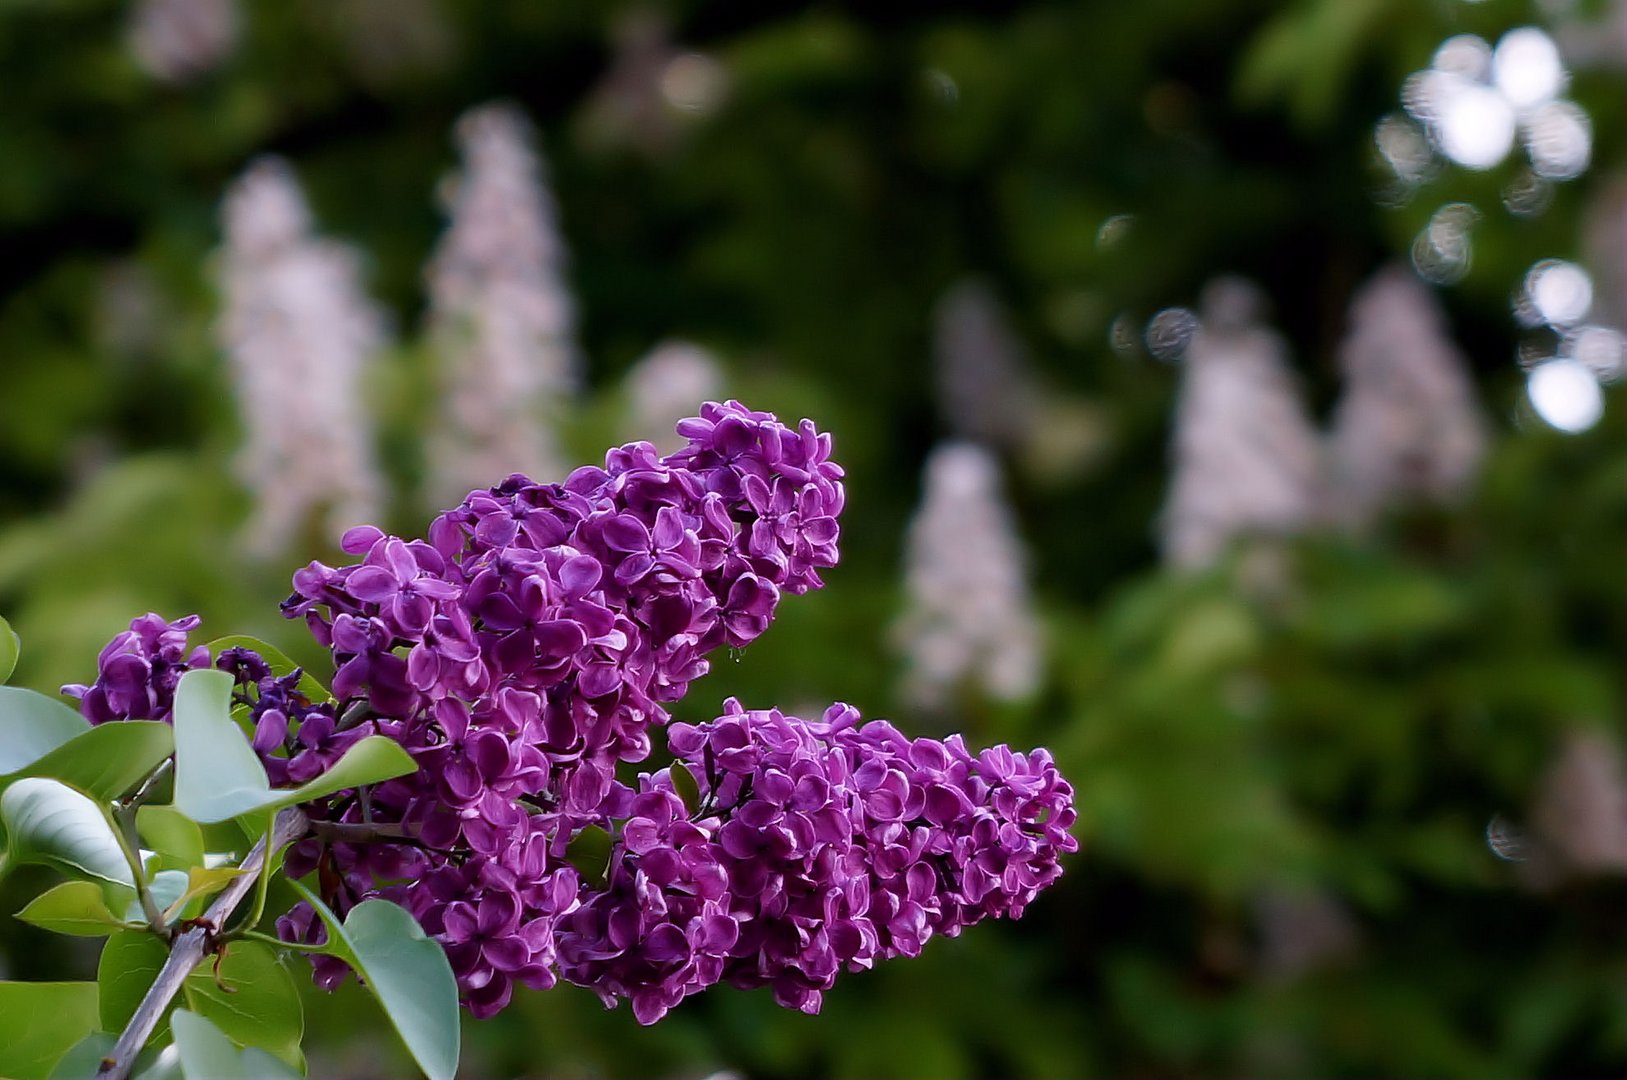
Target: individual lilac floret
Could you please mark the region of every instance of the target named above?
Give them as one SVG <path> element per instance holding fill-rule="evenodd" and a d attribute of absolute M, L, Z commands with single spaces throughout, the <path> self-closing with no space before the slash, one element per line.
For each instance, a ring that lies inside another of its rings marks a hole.
<path fill-rule="evenodd" d="M 915 956 L 933 934 L 952 936 L 987 917 L 1019 916 L 1039 891 L 1060 876 L 1059 856 L 1074 850 L 1072 790 L 1043 749 L 1019 754 L 1002 745 L 973 756 L 959 738 L 910 740 L 883 720 L 859 727 L 857 710 L 837 704 L 811 724 L 773 710 L 747 712 L 731 699 L 723 716 L 707 725 L 675 724 L 667 732 L 673 754 L 698 780 L 700 806 L 686 807 L 668 770 L 644 776 L 612 855 L 606 886 L 585 894 L 580 906 L 555 930 L 562 977 L 597 991 L 608 1005 L 627 997 L 640 1023 L 652 1023 L 686 996 L 723 980 L 740 987 L 770 986 L 780 1004 L 815 1013 L 840 969 L 860 970 L 890 956 Z"/>
<path fill-rule="evenodd" d="M 128 630 L 119 633 L 100 653 L 97 678 L 91 685 L 71 684 L 61 687 L 61 692 L 80 701 L 80 712 L 94 725 L 117 720 L 169 720 L 176 687 L 186 670 L 208 666 L 211 658 L 206 647 L 187 648 L 188 633 L 202 623 L 198 615 L 190 615 L 170 623 L 151 612 L 132 621 Z"/>

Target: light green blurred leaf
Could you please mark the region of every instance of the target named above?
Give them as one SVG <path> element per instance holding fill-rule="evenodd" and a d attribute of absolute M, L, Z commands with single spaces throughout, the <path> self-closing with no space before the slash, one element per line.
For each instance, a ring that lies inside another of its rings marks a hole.
<path fill-rule="evenodd" d="M 103 808 L 85 795 L 52 779 L 26 778 L 15 782 L 0 795 L 0 821 L 5 824 L 8 860 L 17 863 L 36 863 L 51 866 L 72 876 L 86 876 L 134 888 L 130 867 Z"/>
<path fill-rule="evenodd" d="M 5 618 L 0 616 L 0 684 L 4 684 L 10 677 L 15 668 L 20 652 L 20 640 Z"/>
<path fill-rule="evenodd" d="M 97 1030 L 97 986 L 88 982 L 0 982 L 0 1075 L 15 1080 L 43 1080 L 50 1075 L 58 1060 L 88 1035 Z"/>
<path fill-rule="evenodd" d="M 431 1080 L 451 1080 L 456 1072 L 461 1047 L 456 981 L 442 946 L 427 938 L 412 915 L 396 904 L 378 899 L 364 901 L 351 910 L 342 924 L 316 894 L 299 882 L 288 882 L 317 912 L 329 931 L 328 952 L 350 964 L 377 999 L 415 1060 Z"/>
<path fill-rule="evenodd" d="M 172 1015 L 171 1022 L 182 1075 L 188 1080 L 300 1080 L 300 1074 L 257 1047 L 248 1047 L 240 1052 L 222 1031 L 203 1016 L 178 1008 Z"/>

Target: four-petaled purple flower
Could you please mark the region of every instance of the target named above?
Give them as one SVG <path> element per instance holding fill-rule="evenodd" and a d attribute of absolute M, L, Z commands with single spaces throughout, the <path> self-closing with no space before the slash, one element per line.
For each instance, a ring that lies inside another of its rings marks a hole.
<path fill-rule="evenodd" d="M 1058 855 L 1073 850 L 1071 792 L 1043 751 L 1020 755 L 1001 747 L 974 758 L 958 740 L 914 740 L 839 705 L 814 722 L 729 705 L 710 725 L 671 725 L 668 746 L 699 787 L 698 805 L 687 805 L 669 768 L 622 784 L 617 764 L 645 760 L 669 702 L 682 696 L 718 646 L 743 647 L 767 630 L 782 596 L 820 587 L 819 570 L 835 565 L 845 494 L 828 435 L 731 403 L 709 403 L 677 428 L 689 445 L 663 458 L 649 443 L 629 443 L 554 485 L 515 475 L 434 519 L 424 540 L 404 540 L 367 525 L 347 531 L 340 546 L 359 561 L 339 568 L 313 563 L 296 573 L 284 615 L 301 618 L 335 663 L 334 702 L 311 702 L 299 690 L 300 672 L 277 674 L 251 649 L 221 653 L 273 784 L 298 783 L 319 774 L 365 734 L 387 734 L 414 756 L 418 773 L 306 805 L 316 832 L 288 851 L 289 874 L 318 870 L 324 899 L 341 914 L 371 896 L 400 902 L 446 950 L 468 1009 L 483 1018 L 506 1006 L 515 983 L 545 989 L 559 976 L 592 988 L 610 1005 L 625 997 L 644 1024 L 708 985 L 770 986 L 780 1003 L 813 1012 L 841 969 L 860 969 L 991 916 L 1016 914 L 1059 874 Z M 94 685 L 70 688 L 92 721 L 167 716 L 181 672 L 210 662 L 206 650 L 185 650 L 196 617 L 169 624 L 147 615 L 107 646 Z M 573 840 L 592 827 L 614 835 L 608 866 L 584 878 L 569 860 Z M 278 922 L 286 940 L 321 941 L 323 927 L 302 904 Z M 317 982 L 330 987 L 344 976 L 342 963 L 317 958 Z"/>

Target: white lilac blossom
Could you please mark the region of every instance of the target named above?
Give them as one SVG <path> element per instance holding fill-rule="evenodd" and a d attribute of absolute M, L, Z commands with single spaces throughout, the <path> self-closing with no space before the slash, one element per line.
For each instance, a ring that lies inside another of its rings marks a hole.
<path fill-rule="evenodd" d="M 1601 183 L 1586 213 L 1582 230 L 1583 244 L 1583 260 L 1594 282 L 1594 315 L 1601 323 L 1619 330 L 1627 330 L 1627 172 L 1621 172 Z"/>
<path fill-rule="evenodd" d="M 449 502 L 486 478 L 520 472 L 549 476 L 563 472 L 551 422 L 578 382 L 573 300 L 562 277 L 566 253 L 529 124 L 515 107 L 490 104 L 469 112 L 458 122 L 456 134 L 462 157 L 462 174 L 447 188 L 450 223 L 427 271 L 430 296 L 429 333 L 440 362 L 443 411 L 429 445 L 430 493 L 437 503 Z"/>
<path fill-rule="evenodd" d="M 1012 512 L 1003 494 L 999 461 L 988 451 L 972 443 L 954 442 L 935 448 L 925 467 L 925 494 L 907 535 L 905 563 L 906 610 L 895 628 L 895 640 L 909 663 L 904 689 L 907 699 L 922 709 L 941 709 L 963 685 L 977 685 L 994 698 L 1012 700 L 1030 696 L 1037 687 L 1042 667 L 1041 629 L 1033 609 L 1026 577 L 1026 558 Z"/>
<path fill-rule="evenodd" d="M 649 441 L 665 452 L 675 449 L 682 443 L 673 441 L 673 425 L 693 408 L 693 402 L 718 398 L 723 385 L 723 373 L 715 357 L 708 350 L 686 341 L 670 340 L 658 345 L 636 363 L 622 381 L 628 407 L 630 431 L 638 438 Z"/>
<path fill-rule="evenodd" d="M 1313 520 L 1320 491 L 1322 450 L 1287 364 L 1285 347 L 1279 335 L 1258 322 L 1259 296 L 1253 285 L 1237 279 L 1220 279 L 1206 288 L 1199 327 L 1186 353 L 1173 439 L 1174 474 L 1160 522 L 1165 559 L 1176 567 L 1200 567 L 1216 561 L 1236 538 L 1252 535 L 1277 536 L 1298 532 Z"/>
<path fill-rule="evenodd" d="M 1345 386 L 1333 417 L 1330 441 L 1332 476 L 1329 513 L 1356 524 L 1366 522 L 1388 505 L 1418 500 L 1452 501 L 1468 493 L 1487 447 L 1485 423 L 1476 402 L 1465 359 L 1448 334 L 1444 315 L 1431 290 L 1404 266 L 1392 265 L 1377 273 L 1354 298 L 1349 313 L 1349 327 L 1339 354 Z"/>
<path fill-rule="evenodd" d="M 1033 437 L 1040 397 L 1029 372 L 1026 354 L 1000 303 L 988 285 L 980 280 L 965 280 L 946 291 L 935 307 L 933 329 L 935 388 L 940 412 L 956 436 L 1007 449 L 1023 446 Z"/>
<path fill-rule="evenodd" d="M 714 723 L 668 729 L 675 765 L 621 784 L 616 764 L 645 760 L 666 712 L 719 646 L 744 647 L 768 627 L 781 596 L 820 587 L 819 570 L 834 565 L 845 493 L 829 436 L 732 403 L 709 403 L 678 426 L 688 445 L 663 459 L 649 443 L 629 443 L 554 485 L 514 476 L 435 519 L 426 540 L 404 540 L 368 526 L 350 530 L 342 546 L 360 561 L 337 569 L 314 562 L 297 574 L 284 614 L 303 618 L 336 663 L 333 703 L 314 703 L 249 649 L 226 649 L 214 662 L 236 676 L 238 703 L 249 709 L 254 745 L 275 784 L 309 779 L 368 733 L 398 739 L 421 765 L 418 773 L 374 786 L 365 804 L 351 791 L 305 805 L 314 833 L 288 851 L 290 876 L 317 870 L 324 899 L 342 914 L 372 896 L 400 902 L 446 950 L 468 1009 L 479 1018 L 503 1009 L 516 983 L 546 989 L 560 977 L 594 988 L 609 1004 L 629 998 L 637 1021 L 651 1024 L 685 996 L 711 985 L 770 986 L 780 1003 L 814 1013 L 840 970 L 859 970 L 990 917 L 1015 917 L 1060 874 L 1059 856 L 1074 850 L 1072 790 L 1043 749 L 1021 754 L 1002 746 L 973 755 L 958 738 L 909 740 L 883 721 L 858 727 L 858 712 L 838 704 L 816 722 L 728 704 Z M 167 720 L 181 672 L 210 660 L 185 640 L 198 621 L 143 617 L 104 649 L 94 685 L 66 687 L 95 724 L 140 716 Z M 612 832 L 608 861 L 580 871 L 568 860 L 572 838 L 591 828 Z M 278 922 L 286 939 L 317 943 L 326 933 L 304 904 Z M 316 981 L 330 989 L 348 973 L 340 959 L 314 956 Z"/>
<path fill-rule="evenodd" d="M 1627 873 L 1627 764 L 1619 740 L 1600 730 L 1577 730 L 1567 734 L 1538 782 L 1529 822 L 1539 843 L 1531 845 L 1525 874 L 1532 884 L 1545 888 L 1572 876 L 1617 875 Z"/>
<path fill-rule="evenodd" d="M 251 548 L 263 554 L 284 549 L 315 512 L 325 513 L 324 526 L 336 531 L 376 517 L 383 486 L 372 450 L 373 425 L 363 402 L 366 366 L 385 341 L 382 317 L 361 290 L 358 255 L 346 245 L 312 236 L 310 215 L 292 170 L 278 159 L 257 160 L 228 190 L 224 203 L 225 246 L 220 266 L 225 309 L 219 328 L 232 373 L 247 437 L 238 463 L 257 504 L 249 529 Z"/>
<path fill-rule="evenodd" d="M 138 0 L 131 9 L 127 31 L 128 46 L 138 65 L 152 77 L 171 84 L 188 82 L 217 68 L 231 53 L 237 42 L 240 18 L 236 0 Z"/>

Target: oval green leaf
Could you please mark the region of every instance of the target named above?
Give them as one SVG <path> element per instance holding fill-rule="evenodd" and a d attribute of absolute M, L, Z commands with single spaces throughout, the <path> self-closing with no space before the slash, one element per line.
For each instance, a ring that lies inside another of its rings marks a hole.
<path fill-rule="evenodd" d="M 159 854 L 164 868 L 185 869 L 199 865 L 203 862 L 205 849 L 204 840 L 199 826 L 172 806 L 162 805 L 147 805 L 139 808 L 136 821 L 139 834 L 148 847 Z"/>
<path fill-rule="evenodd" d="M 129 864 L 117 840 L 103 807 L 83 794 L 55 780 L 31 777 L 16 781 L 0 795 L 0 822 L 5 823 L 8 859 L 18 863 L 37 863 L 52 866 L 72 876 L 90 877 L 134 888 Z"/>
<path fill-rule="evenodd" d="M 0 1075 L 15 1080 L 45 1080 L 62 1057 L 98 1028 L 97 986 L 88 982 L 48 982 L 42 983 L 0 982 Z"/>
<path fill-rule="evenodd" d="M 700 794 L 698 784 L 692 772 L 683 762 L 674 762 L 670 767 L 669 772 L 675 793 L 679 795 L 688 811 L 692 814 L 698 810 L 700 803 Z"/>
<path fill-rule="evenodd" d="M 160 912 L 179 904 L 188 887 L 189 875 L 184 871 L 172 869 L 158 870 L 148 885 L 148 890 Z M 139 898 L 132 898 L 126 907 L 125 918 L 127 922 L 146 925 L 146 915 Z M 165 922 L 172 921 L 166 914 Z"/>
<path fill-rule="evenodd" d="M 102 886 L 89 881 L 68 881 L 60 884 L 37 897 L 15 915 L 18 919 L 40 928 L 67 935 L 95 937 L 106 936 L 126 925 L 110 909 Z"/>
<path fill-rule="evenodd" d="M 77 1043 L 57 1063 L 49 1075 L 49 1080 L 82 1080 L 94 1076 L 100 1065 L 101 1060 L 112 1051 L 117 1041 L 117 1036 L 107 1032 L 95 1031 Z"/>
<path fill-rule="evenodd" d="M 158 938 L 145 931 L 121 930 L 111 935 L 103 948 L 98 966 L 97 979 L 98 1008 L 102 1029 L 120 1032 L 126 1027 L 168 958 L 168 949 Z M 154 1033 L 155 1039 L 165 1028 L 161 1023 Z"/>
<path fill-rule="evenodd" d="M 328 929 L 330 953 L 351 965 L 377 999 L 412 1056 L 430 1080 L 453 1080 L 460 1055 L 460 1032 L 456 981 L 442 946 L 427 938 L 412 915 L 395 903 L 378 899 L 364 901 L 351 910 L 342 924 L 314 892 L 297 881 L 288 882 L 311 905 Z"/>
<path fill-rule="evenodd" d="M 200 668 L 186 673 L 178 684 L 174 706 L 174 727 L 176 750 L 175 807 L 198 823 L 219 822 L 265 805 L 271 796 L 267 776 L 245 735 L 231 717 L 231 696 L 235 682 L 227 672 Z"/>
<path fill-rule="evenodd" d="M 20 654 L 20 640 L 7 621 L 0 616 L 0 684 L 4 684 L 10 678 Z"/>
<path fill-rule="evenodd" d="M 582 875 L 584 880 L 591 883 L 601 884 L 605 881 L 613 844 L 611 835 L 602 827 L 590 825 L 583 828 L 570 842 L 566 851 L 566 858 Z"/>
<path fill-rule="evenodd" d="M 231 943 L 217 968 L 208 960 L 189 976 L 182 987 L 189 1008 L 212 1021 L 236 1046 L 259 1046 L 295 1069 L 302 1068 L 304 1061 L 300 1046 L 304 1030 L 302 1005 L 296 981 L 270 948 L 252 940 Z"/>
<path fill-rule="evenodd" d="M 18 772 L 54 749 L 92 728 L 87 720 L 62 702 L 30 690 L 0 685 L 0 777 Z"/>
<path fill-rule="evenodd" d="M 182 1076 L 189 1080 L 302 1080 L 300 1074 L 259 1048 L 252 1046 L 239 1051 L 227 1036 L 205 1017 L 184 1009 L 177 1009 L 170 1018 Z"/>
<path fill-rule="evenodd" d="M 118 721 L 91 727 L 52 749 L 9 775 L 0 777 L 0 790 L 14 780 L 26 776 L 45 777 L 58 780 L 99 799 L 111 801 L 133 789 L 173 752 L 173 737 L 169 725 L 155 721 Z"/>

